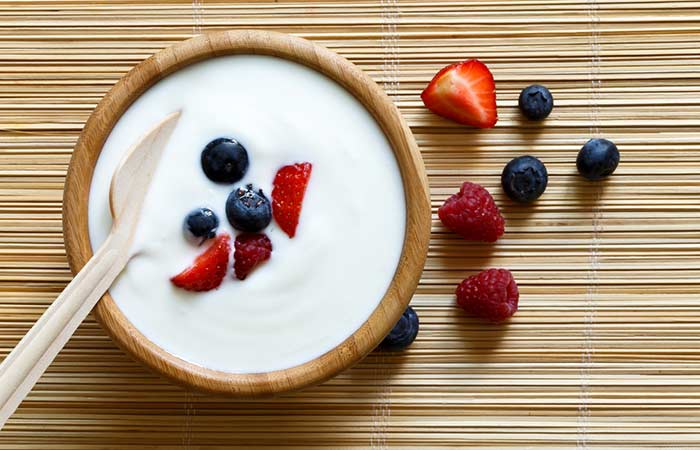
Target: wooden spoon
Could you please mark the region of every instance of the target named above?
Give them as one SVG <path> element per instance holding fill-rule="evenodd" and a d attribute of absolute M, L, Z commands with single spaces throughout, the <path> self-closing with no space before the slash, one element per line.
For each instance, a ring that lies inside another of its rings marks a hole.
<path fill-rule="evenodd" d="M 171 135 L 181 112 L 171 114 L 142 137 L 127 153 L 113 175 L 110 188 L 110 208 L 113 219 L 113 226 L 106 240 L 91 258 L 0 365 L 0 430 L 32 388 L 84 319 L 122 271 L 130 258 L 129 251 L 145 195 L 163 150 Z"/>

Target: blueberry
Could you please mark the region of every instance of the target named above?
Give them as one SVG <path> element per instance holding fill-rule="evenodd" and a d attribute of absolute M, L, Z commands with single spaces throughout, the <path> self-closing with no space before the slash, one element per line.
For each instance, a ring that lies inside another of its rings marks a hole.
<path fill-rule="evenodd" d="M 544 120 L 551 112 L 554 105 L 553 98 L 550 91 L 545 87 L 541 85 L 531 85 L 522 90 L 520 94 L 518 104 L 521 111 L 529 120 Z"/>
<path fill-rule="evenodd" d="M 614 172 L 619 163 L 620 157 L 619 151 L 614 143 L 605 139 L 590 139 L 582 148 L 579 153 L 576 161 L 578 172 L 584 177 L 590 180 L 599 180 L 605 178 Z"/>
<path fill-rule="evenodd" d="M 270 222 L 272 218 L 270 202 L 261 190 L 255 191 L 252 185 L 248 184 L 244 189 L 240 187 L 231 192 L 226 202 L 226 211 L 227 217 L 232 226 L 240 231 L 253 232 L 259 231 L 266 227 Z"/>
<path fill-rule="evenodd" d="M 233 139 L 227 138 L 218 138 L 206 145 L 201 155 L 201 165 L 207 177 L 214 182 L 225 183 L 233 183 L 242 179 L 247 171 L 249 164 L 248 155 L 246 150 L 240 143 Z"/>
<path fill-rule="evenodd" d="M 532 156 L 527 155 L 512 159 L 504 168 L 501 177 L 501 182 L 504 192 L 512 199 L 519 202 L 526 203 L 533 201 L 540 197 L 547 187 L 548 179 L 548 174 L 545 165 L 538 159 Z"/>
<path fill-rule="evenodd" d="M 419 320 L 418 316 L 413 308 L 408 307 L 399 320 L 390 332 L 385 338 L 380 345 L 381 350 L 396 351 L 401 350 L 409 346 L 415 339 L 419 330 Z"/>
<path fill-rule="evenodd" d="M 219 225 L 219 219 L 213 211 L 207 208 L 197 208 L 189 213 L 186 217 L 183 226 L 184 232 L 187 239 L 198 244 L 202 243 L 206 240 L 215 237 L 217 229 Z"/>

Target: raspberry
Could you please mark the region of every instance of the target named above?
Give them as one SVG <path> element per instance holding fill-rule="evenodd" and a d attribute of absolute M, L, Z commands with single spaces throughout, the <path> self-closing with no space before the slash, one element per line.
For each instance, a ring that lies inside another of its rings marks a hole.
<path fill-rule="evenodd" d="M 171 278 L 171 282 L 176 286 L 189 291 L 206 291 L 218 288 L 223 280 L 227 271 L 230 252 L 230 235 L 223 233 L 216 238 L 208 249 L 197 257 L 191 266 L 183 271 L 179 274 Z"/>
<path fill-rule="evenodd" d="M 491 194 L 483 187 L 475 183 L 465 182 L 458 193 L 448 198 L 438 211 L 438 215 L 443 224 L 449 229 L 457 233 L 466 239 L 480 241 L 495 242 L 504 232 L 504 220 Z"/>
<path fill-rule="evenodd" d="M 240 280 L 244 280 L 251 271 L 257 266 L 270 258 L 272 250 L 272 245 L 270 240 L 265 234 L 241 234 L 237 236 L 234 245 L 234 266 L 235 276 Z"/>
<path fill-rule="evenodd" d="M 510 271 L 503 269 L 487 269 L 462 281 L 456 290 L 457 302 L 460 307 L 470 314 L 495 322 L 500 322 L 510 317 L 517 311 L 519 295 L 518 287 Z"/>

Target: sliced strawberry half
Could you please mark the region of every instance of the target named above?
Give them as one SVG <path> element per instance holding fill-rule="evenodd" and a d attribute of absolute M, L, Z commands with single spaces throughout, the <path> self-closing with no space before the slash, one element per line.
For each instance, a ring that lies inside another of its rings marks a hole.
<path fill-rule="evenodd" d="M 234 245 L 234 270 L 236 278 L 243 280 L 261 263 L 269 259 L 272 251 L 272 245 L 270 240 L 265 234 L 258 234 L 244 233 L 237 236 Z"/>
<path fill-rule="evenodd" d="M 312 164 L 307 162 L 284 166 L 278 171 L 273 182 L 272 199 L 272 212 L 274 218 L 282 230 L 291 238 L 295 237 L 296 229 L 298 224 L 305 192 L 312 170 Z"/>
<path fill-rule="evenodd" d="M 483 128 L 490 128 L 496 125 L 497 119 L 495 84 L 493 76 L 487 66 L 478 60 L 469 60 L 464 62 L 453 64 L 444 68 L 438 72 L 421 95 L 422 100 L 427 108 L 439 115 L 462 124 Z"/>
<path fill-rule="evenodd" d="M 179 274 L 171 278 L 171 282 L 178 287 L 190 291 L 207 291 L 218 288 L 226 275 L 231 251 L 230 237 L 227 233 L 222 233 L 216 238 L 208 249 L 197 257 L 191 266 L 183 271 Z"/>

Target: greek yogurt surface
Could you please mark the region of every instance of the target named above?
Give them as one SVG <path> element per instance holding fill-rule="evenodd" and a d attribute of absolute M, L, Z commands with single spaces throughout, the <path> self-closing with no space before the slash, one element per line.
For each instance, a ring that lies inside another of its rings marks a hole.
<path fill-rule="evenodd" d="M 366 320 L 384 295 L 398 264 L 405 234 L 405 200 L 399 169 L 387 139 L 368 111 L 348 92 L 329 78 L 297 63 L 269 56 L 239 55 L 211 59 L 180 70 L 151 87 L 124 113 L 107 139 L 94 172 L 89 203 L 89 232 L 94 249 L 107 237 L 111 223 L 108 204 L 110 178 L 122 156 L 141 136 L 172 111 L 183 110 L 148 192 L 132 249 L 133 258 L 109 291 L 127 318 L 150 340 L 168 352 L 199 366 L 234 373 L 257 373 L 293 367 L 316 358 L 342 342 Z M 291 239 L 272 222 L 265 232 L 273 243 L 272 257 L 241 282 L 233 277 L 231 267 L 220 289 L 198 293 L 174 288 L 169 279 L 190 265 L 205 248 L 189 243 L 183 235 L 183 219 L 195 207 L 210 207 L 222 221 L 219 231 L 237 235 L 226 219 L 225 200 L 234 188 L 251 182 L 270 196 L 274 175 L 281 166 L 302 161 L 312 162 L 313 168 L 295 238 Z M 246 146 L 251 164 L 243 180 L 232 185 L 212 183 L 202 172 L 200 154 L 206 144 L 217 137 L 232 137 Z"/>

